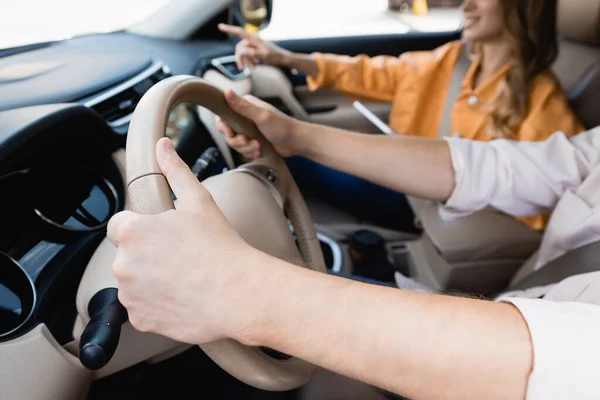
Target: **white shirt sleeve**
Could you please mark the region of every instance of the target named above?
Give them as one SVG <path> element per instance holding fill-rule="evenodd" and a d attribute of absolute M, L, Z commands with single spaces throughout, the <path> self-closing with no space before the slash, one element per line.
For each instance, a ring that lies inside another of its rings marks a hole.
<path fill-rule="evenodd" d="M 528 381 L 527 400 L 561 400 L 568 399 L 577 400 L 600 399 L 600 381 L 597 376 L 600 369 L 600 305 L 568 302 L 555 302 L 546 300 L 512 299 L 503 298 L 502 301 L 509 302 L 519 309 L 529 327 L 533 348 L 533 369 Z"/>
<path fill-rule="evenodd" d="M 552 210 L 565 190 L 577 188 L 597 164 L 600 153 L 600 127 L 570 139 L 561 132 L 557 132 L 544 142 L 521 142 L 505 140 L 495 140 L 491 142 L 481 142 L 455 138 L 446 138 L 449 145 L 455 174 L 455 189 L 446 204 L 440 206 L 440 213 L 443 218 L 447 219 L 470 214 L 489 206 L 511 215 L 518 216 L 538 215 Z"/>

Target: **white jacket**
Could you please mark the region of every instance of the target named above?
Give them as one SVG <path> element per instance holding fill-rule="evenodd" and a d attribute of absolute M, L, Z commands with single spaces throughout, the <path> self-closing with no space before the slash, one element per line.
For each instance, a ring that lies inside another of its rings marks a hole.
<path fill-rule="evenodd" d="M 487 143 L 448 138 L 457 186 L 446 204 L 440 206 L 441 216 L 447 219 L 469 214 L 489 206 L 515 216 L 529 216 L 554 211 L 543 239 L 536 268 L 541 268 L 550 261 L 573 249 L 600 240 L 600 127 L 569 139 L 563 133 L 557 133 L 544 142 L 518 142 L 499 140 Z M 551 287 L 541 288 L 539 295 L 545 295 L 543 300 L 504 297 L 500 300 L 511 302 L 519 309 L 528 325 L 533 345 L 534 367 L 529 379 L 527 400 L 600 399 L 600 381 L 596 378 L 600 367 L 600 271 L 570 278 Z M 518 292 L 508 296 L 520 296 Z"/>
<path fill-rule="evenodd" d="M 600 240 L 600 127 L 569 139 L 563 133 L 556 133 L 544 142 L 517 142 L 505 140 L 497 140 L 485 143 L 452 138 L 448 138 L 456 177 L 456 186 L 452 195 L 445 205 L 440 206 L 441 218 L 448 219 L 469 214 L 490 206 L 513 216 L 528 216 L 547 213 L 554 209 L 541 245 L 537 268 L 573 249 Z"/>

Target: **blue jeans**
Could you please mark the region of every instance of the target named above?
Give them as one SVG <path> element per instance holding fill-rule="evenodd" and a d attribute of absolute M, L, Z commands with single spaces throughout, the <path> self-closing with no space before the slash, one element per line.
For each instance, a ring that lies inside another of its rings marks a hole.
<path fill-rule="evenodd" d="M 305 196 L 313 197 L 351 214 L 364 221 L 390 229 L 408 232 L 413 232 L 417 230 L 414 225 L 414 215 L 404 194 L 380 186 L 360 178 L 319 164 L 302 157 L 290 157 L 286 162 L 300 189 Z"/>

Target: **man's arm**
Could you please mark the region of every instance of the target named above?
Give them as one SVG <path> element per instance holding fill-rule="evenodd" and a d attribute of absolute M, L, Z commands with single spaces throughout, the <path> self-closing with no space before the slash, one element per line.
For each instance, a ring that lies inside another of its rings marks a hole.
<path fill-rule="evenodd" d="M 527 327 L 519 312 L 511 305 L 475 300 L 420 294 L 356 282 L 307 270 L 267 255 L 249 246 L 234 230 L 209 194 L 178 156 L 169 140 L 162 139 L 157 146 L 158 164 L 178 199 L 177 210 L 155 215 L 142 215 L 124 211 L 112 218 L 108 227 L 108 236 L 118 248 L 112 271 L 119 280 L 119 299 L 128 310 L 130 323 L 138 330 L 154 332 L 187 343 L 206 343 L 228 337 L 249 345 L 265 345 L 301 358 L 325 368 L 413 398 L 474 399 L 523 399 L 531 366 L 532 352 Z"/>
<path fill-rule="evenodd" d="M 511 305 L 484 301 L 422 294 L 354 282 L 297 268 L 266 256 L 257 267 L 264 272 L 263 293 L 270 298 L 258 298 L 244 311 L 261 317 L 245 334 L 247 344 L 268 346 L 298 357 L 335 372 L 414 399 L 524 399 L 529 375 L 532 367 L 532 350 L 527 326 L 518 310 Z"/>

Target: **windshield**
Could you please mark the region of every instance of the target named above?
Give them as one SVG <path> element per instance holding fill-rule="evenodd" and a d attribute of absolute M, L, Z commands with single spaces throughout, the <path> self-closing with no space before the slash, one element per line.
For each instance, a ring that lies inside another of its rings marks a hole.
<path fill-rule="evenodd" d="M 123 29 L 143 20 L 173 0 L 1 0 L 0 23 L 0 49 L 8 48 L 38 43 L 65 39 L 82 34 L 108 32 Z"/>

